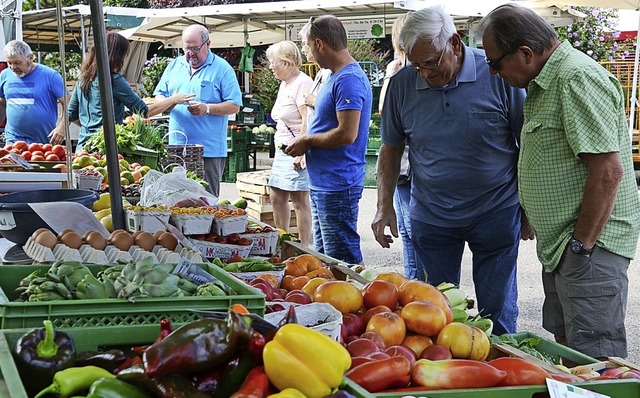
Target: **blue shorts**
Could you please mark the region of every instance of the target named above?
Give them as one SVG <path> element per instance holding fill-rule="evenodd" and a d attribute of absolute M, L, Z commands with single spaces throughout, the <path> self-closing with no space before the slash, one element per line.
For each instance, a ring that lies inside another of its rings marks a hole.
<path fill-rule="evenodd" d="M 314 241 L 316 251 L 339 260 L 352 264 L 362 263 L 363 259 L 360 247 L 360 237 L 357 231 L 359 204 L 363 191 L 363 186 L 349 188 L 345 191 L 323 192 L 312 190 L 310 192 L 313 227 Z"/>

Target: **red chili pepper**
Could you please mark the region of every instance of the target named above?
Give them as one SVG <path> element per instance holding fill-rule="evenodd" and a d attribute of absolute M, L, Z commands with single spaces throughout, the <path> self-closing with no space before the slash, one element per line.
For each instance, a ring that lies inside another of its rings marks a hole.
<path fill-rule="evenodd" d="M 416 385 L 439 389 L 452 389 L 492 387 L 498 385 L 506 376 L 506 372 L 497 369 L 486 362 L 474 360 L 456 359 L 432 361 L 424 359 L 421 359 L 415 362 L 412 373 L 412 382 Z"/>
<path fill-rule="evenodd" d="M 495 368 L 506 372 L 506 377 L 498 384 L 502 386 L 539 385 L 545 385 L 548 372 L 536 365 L 521 358 L 513 357 L 501 357 L 490 361 L 487 363 Z"/>
<path fill-rule="evenodd" d="M 114 374 L 119 374 L 122 370 L 130 368 L 137 365 L 141 365 L 143 364 L 142 359 L 138 356 L 134 356 L 136 357 L 128 357 L 125 361 L 125 362 L 115 369 L 113 371 Z"/>
<path fill-rule="evenodd" d="M 263 398 L 267 396 L 269 388 L 269 381 L 263 366 L 259 366 L 252 369 L 249 373 L 238 391 L 231 395 L 231 398 Z"/>
<path fill-rule="evenodd" d="M 248 343 L 248 347 L 255 360 L 257 360 L 262 364 L 262 355 L 266 342 L 265 337 L 260 333 L 254 330 L 253 334 Z"/>
<path fill-rule="evenodd" d="M 160 329 L 159 334 L 155 341 L 157 342 L 163 339 L 173 332 L 173 327 L 168 318 L 162 318 L 160 322 Z M 144 351 L 150 346 L 148 344 L 143 346 L 136 346 L 131 348 L 131 351 L 137 355 L 141 356 Z"/>
<path fill-rule="evenodd" d="M 376 361 L 364 363 L 353 368 L 344 375 L 368 391 L 372 393 L 394 388 L 406 387 L 409 383 L 411 378 L 411 363 L 405 356 L 396 356 Z"/>

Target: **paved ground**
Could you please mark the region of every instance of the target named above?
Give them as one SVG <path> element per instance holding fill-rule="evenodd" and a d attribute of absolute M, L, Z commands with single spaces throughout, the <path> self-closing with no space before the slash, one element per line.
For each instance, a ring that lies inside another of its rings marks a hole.
<path fill-rule="evenodd" d="M 518 330 L 531 332 L 546 337 L 551 337 L 549 333 L 543 330 L 541 326 L 541 307 L 543 299 L 543 294 L 540 275 L 541 271 L 541 266 L 537 259 L 535 252 L 535 243 L 531 241 L 523 241 L 520 248 L 518 264 L 519 301 L 520 315 L 518 323 Z M 360 209 L 358 230 L 361 236 L 364 259 L 367 266 L 380 270 L 391 270 L 402 272 L 402 248 L 399 241 L 395 241 L 389 249 L 384 249 L 374 240 L 370 225 L 375 213 L 376 195 L 375 189 L 365 189 L 360 205 Z M 633 277 L 637 272 L 640 261 L 640 250 L 636 255 L 636 260 L 632 261 L 629 271 L 630 279 L 630 289 L 626 320 L 629 346 L 629 360 L 640 365 L 640 347 L 636 345 L 640 342 L 640 282 Z M 473 297 L 475 292 L 471 278 L 471 254 L 467 247 L 463 259 L 463 277 L 461 283 L 462 288 Z M 237 198 L 238 194 L 234 184 L 223 183 L 221 189 L 221 197 L 232 199 Z"/>

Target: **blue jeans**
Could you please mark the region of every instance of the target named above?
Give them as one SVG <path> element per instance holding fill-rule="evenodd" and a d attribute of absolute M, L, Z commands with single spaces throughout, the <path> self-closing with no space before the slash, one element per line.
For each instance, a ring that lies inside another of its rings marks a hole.
<path fill-rule="evenodd" d="M 518 204 L 489 215 L 466 227 L 454 228 L 445 228 L 427 224 L 412 218 L 412 236 L 419 273 L 426 272 L 428 282 L 435 286 L 443 282 L 459 284 L 461 273 L 461 261 L 466 241 L 473 255 L 473 278 L 478 306 L 478 310 L 482 310 L 482 314 L 491 315 L 494 325 L 494 333 L 498 335 L 506 333 L 515 333 L 518 313 L 517 300 L 517 258 L 521 229 L 520 208 Z M 419 275 L 422 279 L 425 275 Z"/>
<path fill-rule="evenodd" d="M 360 247 L 360 237 L 357 231 L 357 225 L 359 206 L 359 201 L 362 196 L 363 186 L 349 188 L 345 191 L 323 192 L 312 190 L 310 192 L 314 242 L 316 251 L 339 260 L 352 264 L 362 263 L 363 259 Z"/>
<path fill-rule="evenodd" d="M 417 272 L 415 254 L 411 237 L 411 230 L 410 209 L 411 183 L 407 182 L 397 186 L 394 195 L 394 201 L 398 227 L 403 246 L 404 264 L 404 269 L 405 277 L 411 280 L 417 278 Z"/>

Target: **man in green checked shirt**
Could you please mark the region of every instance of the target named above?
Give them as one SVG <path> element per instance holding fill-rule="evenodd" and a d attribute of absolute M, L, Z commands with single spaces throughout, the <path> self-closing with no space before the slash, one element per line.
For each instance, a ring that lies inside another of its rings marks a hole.
<path fill-rule="evenodd" d="M 628 290 L 627 269 L 636 249 L 640 225 L 640 208 L 631 155 L 631 145 L 624 108 L 624 96 L 620 83 L 608 72 L 589 57 L 573 48 L 569 42 L 559 42 L 555 30 L 529 8 L 508 4 L 496 8 L 481 21 L 479 28 L 491 73 L 498 75 L 514 87 L 527 88 L 518 172 L 520 200 L 537 239 L 537 254 L 544 267 L 543 280 L 545 299 L 543 306 L 543 327 L 554 334 L 556 340 L 593 357 L 627 356 L 626 332 L 624 324 Z"/>

